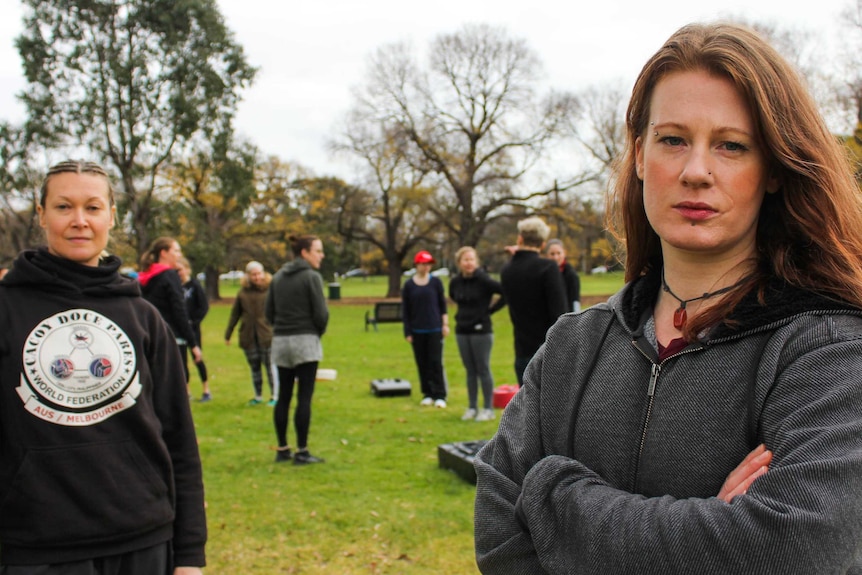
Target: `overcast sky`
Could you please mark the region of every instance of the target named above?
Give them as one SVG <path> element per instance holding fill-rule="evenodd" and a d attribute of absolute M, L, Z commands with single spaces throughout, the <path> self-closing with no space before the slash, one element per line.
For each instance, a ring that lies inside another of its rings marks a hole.
<path fill-rule="evenodd" d="M 436 34 L 458 31 L 466 23 L 485 23 L 504 26 L 512 36 L 524 38 L 543 63 L 548 87 L 572 91 L 607 82 L 620 82 L 628 90 L 641 66 L 672 32 L 685 23 L 741 15 L 751 21 L 775 23 L 784 28 L 812 30 L 825 42 L 837 35 L 840 12 L 854 0 L 726 0 L 709 4 L 687 0 L 588 0 L 581 2 L 538 0 L 430 0 L 418 2 L 387 0 L 326 0 L 304 1 L 254 0 L 217 0 L 225 19 L 252 64 L 260 68 L 255 84 L 244 94 L 236 124 L 238 132 L 259 146 L 263 152 L 310 167 L 316 174 L 348 177 L 346 164 L 327 155 L 325 140 L 351 105 L 351 89 L 363 81 L 367 57 L 382 44 L 407 40 L 421 51 Z M 24 89 L 19 57 L 12 43 L 21 30 L 22 9 L 18 0 L 3 0 L 0 15 L 0 119 L 21 120 L 24 111 L 14 97 Z M 824 62 L 829 57 L 824 46 Z"/>

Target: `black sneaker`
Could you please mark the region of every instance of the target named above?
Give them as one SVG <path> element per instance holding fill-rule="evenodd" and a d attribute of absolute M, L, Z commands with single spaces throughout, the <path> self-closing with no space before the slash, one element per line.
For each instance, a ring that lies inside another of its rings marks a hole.
<path fill-rule="evenodd" d="M 293 456 L 291 451 L 289 448 L 284 450 L 280 450 L 280 449 L 276 451 L 276 455 L 275 462 L 278 463 L 286 462 L 291 460 Z"/>
<path fill-rule="evenodd" d="M 321 458 L 316 457 L 312 455 L 307 451 L 298 451 L 295 455 L 293 459 L 293 465 L 303 465 L 315 463 L 322 463 L 326 461 Z"/>

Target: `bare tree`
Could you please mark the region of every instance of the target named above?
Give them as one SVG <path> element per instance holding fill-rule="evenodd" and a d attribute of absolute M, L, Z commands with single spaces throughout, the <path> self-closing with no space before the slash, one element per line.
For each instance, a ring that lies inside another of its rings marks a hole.
<path fill-rule="evenodd" d="M 835 46 L 836 52 L 831 54 L 823 43 L 823 37 L 815 35 L 809 30 L 780 28 L 772 23 L 758 23 L 751 25 L 771 41 L 781 53 L 791 61 L 807 82 L 833 132 L 839 134 L 855 159 L 857 179 L 862 183 L 862 0 L 851 0 L 838 19 L 842 30 L 839 41 Z"/>
<path fill-rule="evenodd" d="M 592 86 L 579 93 L 580 113 L 569 118 L 567 122 L 567 128 L 575 139 L 586 151 L 588 156 L 594 165 L 595 179 L 603 184 L 609 175 L 612 164 L 622 151 L 625 141 L 625 112 L 629 96 L 619 84 L 606 84 L 601 86 Z"/>
<path fill-rule="evenodd" d="M 848 110 L 846 92 L 843 86 L 844 79 L 859 75 L 851 68 L 841 71 L 841 57 L 835 58 L 830 53 L 830 47 L 825 42 L 825 35 L 803 27 L 792 27 L 769 20 L 751 21 L 741 15 L 732 19 L 755 30 L 770 42 L 796 69 L 807 85 L 831 127 L 836 131 L 844 131 L 847 124 Z M 858 66 L 859 62 L 857 57 L 854 66 Z M 853 51 L 848 48 L 848 55 Z"/>
<path fill-rule="evenodd" d="M 396 44 L 382 47 L 371 57 L 367 83 L 355 94 L 356 101 L 351 114 L 353 122 L 383 126 L 399 146 L 399 155 L 421 174 L 428 174 L 425 181 L 438 192 L 429 208 L 463 245 L 477 243 L 488 224 L 505 215 L 510 206 L 527 204 L 530 199 L 550 194 L 554 188 L 550 181 L 542 182 L 536 168 L 549 146 L 564 134 L 565 119 L 577 108 L 574 96 L 551 92 L 541 97 L 537 92 L 541 67 L 539 60 L 523 40 L 510 38 L 503 29 L 482 25 L 470 25 L 453 34 L 440 35 L 430 44 L 427 67 L 420 67 L 408 45 Z M 559 183 L 557 187 L 572 187 L 583 180 L 578 177 Z"/>
<path fill-rule="evenodd" d="M 842 76 L 845 82 L 842 93 L 846 109 L 854 113 L 857 132 L 862 126 L 862 0 L 855 0 L 850 3 L 842 14 L 842 22 L 847 32 L 842 43 L 843 50 L 841 55 L 842 69 Z"/>

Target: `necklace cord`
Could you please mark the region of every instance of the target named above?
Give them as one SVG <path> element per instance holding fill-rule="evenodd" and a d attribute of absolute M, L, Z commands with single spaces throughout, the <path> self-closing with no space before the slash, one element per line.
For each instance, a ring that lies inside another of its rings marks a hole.
<path fill-rule="evenodd" d="M 688 299 L 682 299 L 673 292 L 667 283 L 665 277 L 665 269 L 662 267 L 661 283 L 662 281 L 662 289 L 679 302 L 679 307 L 674 311 L 673 325 L 678 329 L 682 329 L 687 319 L 686 305 L 691 302 L 708 299 L 728 292 L 741 285 L 748 280 L 750 276 L 746 276 L 733 284 L 712 292 L 707 292 L 699 296 Z"/>

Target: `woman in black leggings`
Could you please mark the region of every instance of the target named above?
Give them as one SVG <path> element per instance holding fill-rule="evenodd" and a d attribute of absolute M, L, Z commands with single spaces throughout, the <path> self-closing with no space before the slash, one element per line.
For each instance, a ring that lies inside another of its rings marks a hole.
<path fill-rule="evenodd" d="M 311 455 L 307 447 L 311 416 L 311 406 L 318 364 L 322 357 L 321 337 L 325 331 L 329 316 L 323 292 L 322 278 L 317 271 L 324 257 L 323 247 L 320 239 L 312 235 L 290 237 L 294 260 L 285 264 L 273 277 L 266 302 L 266 318 L 273 327 L 272 361 L 277 367 L 280 386 L 274 413 L 274 421 L 278 445 L 276 463 L 292 460 L 295 465 L 323 462 L 323 459 Z M 294 422 L 297 438 L 297 452 L 293 454 L 287 442 L 289 410 L 295 384 L 298 389 Z"/>

